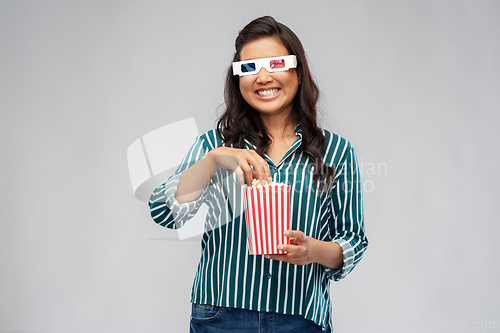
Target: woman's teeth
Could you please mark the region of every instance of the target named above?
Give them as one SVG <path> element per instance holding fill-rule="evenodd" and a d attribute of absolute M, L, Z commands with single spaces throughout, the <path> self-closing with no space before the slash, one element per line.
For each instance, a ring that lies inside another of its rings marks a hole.
<path fill-rule="evenodd" d="M 276 89 L 262 90 L 257 91 L 258 95 L 262 97 L 267 97 L 272 96 L 277 94 L 279 90 L 278 88 L 274 88 Z"/>

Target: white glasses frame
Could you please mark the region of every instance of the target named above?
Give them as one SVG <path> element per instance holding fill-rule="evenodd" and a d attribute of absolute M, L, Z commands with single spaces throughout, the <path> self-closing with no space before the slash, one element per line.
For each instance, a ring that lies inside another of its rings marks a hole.
<path fill-rule="evenodd" d="M 248 75 L 254 75 L 258 73 L 263 67 L 269 72 L 273 72 L 286 71 L 292 68 L 296 68 L 297 64 L 297 60 L 295 55 L 288 55 L 284 56 L 256 59 L 234 62 L 232 63 L 233 75 L 245 76 Z M 285 63 L 284 67 L 278 68 L 271 68 L 270 62 L 273 60 L 279 60 L 282 59 L 286 62 Z M 242 65 L 248 64 L 253 62 L 255 65 L 255 70 L 250 72 L 242 72 Z"/>

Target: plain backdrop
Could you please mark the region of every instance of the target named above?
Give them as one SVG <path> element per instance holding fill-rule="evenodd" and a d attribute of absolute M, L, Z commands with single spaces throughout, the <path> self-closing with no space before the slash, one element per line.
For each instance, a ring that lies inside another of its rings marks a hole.
<path fill-rule="evenodd" d="M 134 198 L 128 174 L 126 152 L 131 143 L 148 132 L 181 119 L 195 117 L 200 133 L 212 129 L 221 110 L 225 70 L 230 64 L 238 31 L 254 18 L 269 14 L 290 27 L 300 37 L 321 90 L 321 125 L 349 139 L 356 149 L 363 171 L 366 229 L 370 244 L 363 260 L 345 280 L 331 284 L 335 333 L 482 331 L 499 331 L 500 314 L 499 221 L 495 207 L 499 200 L 500 84 L 500 2 L 480 0 L 288 1 L 62 1 L 0 1 L 0 143 L 1 147 L 0 332 L 188 332 L 191 284 L 199 257 L 199 240 L 177 241 L 174 233 L 153 223 L 146 204 Z"/>

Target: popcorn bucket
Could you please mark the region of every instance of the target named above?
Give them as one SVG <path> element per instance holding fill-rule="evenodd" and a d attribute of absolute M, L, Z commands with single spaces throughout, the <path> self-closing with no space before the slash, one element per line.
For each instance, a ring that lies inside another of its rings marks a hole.
<path fill-rule="evenodd" d="M 244 190 L 244 197 L 248 247 L 250 255 L 277 254 L 286 254 L 277 248 L 279 244 L 289 244 L 289 238 L 282 234 L 291 227 L 289 222 L 290 200 L 290 186 L 285 184 L 274 184 L 270 185 L 247 186 Z"/>

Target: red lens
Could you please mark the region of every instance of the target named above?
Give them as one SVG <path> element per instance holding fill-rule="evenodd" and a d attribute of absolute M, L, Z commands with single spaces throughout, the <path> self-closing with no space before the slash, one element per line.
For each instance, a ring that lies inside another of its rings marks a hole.
<path fill-rule="evenodd" d="M 270 68 L 272 69 L 285 68 L 285 60 L 283 59 L 277 59 L 275 60 L 271 60 L 270 63 Z"/>

